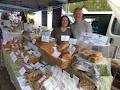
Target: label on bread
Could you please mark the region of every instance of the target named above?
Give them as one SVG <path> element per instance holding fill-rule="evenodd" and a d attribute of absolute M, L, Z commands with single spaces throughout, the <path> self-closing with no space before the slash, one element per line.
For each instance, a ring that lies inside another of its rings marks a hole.
<path fill-rule="evenodd" d="M 70 74 L 67 72 L 63 70 L 63 75 L 67 76 L 65 77 L 70 77 Z"/>
<path fill-rule="evenodd" d="M 29 49 L 38 50 L 38 47 L 33 44 L 30 42 L 27 43 Z"/>
<path fill-rule="evenodd" d="M 56 57 L 57 58 L 61 55 L 61 51 L 60 53 L 56 48 L 57 47 L 53 47 L 54 49 L 54 53 L 53 51 L 52 56 Z"/>
<path fill-rule="evenodd" d="M 52 79 L 52 77 L 50 77 L 50 78 L 43 82 L 43 86 L 47 89 L 45 90 L 54 90 L 54 86 L 55 87 L 52 82 L 53 82 Z"/>
<path fill-rule="evenodd" d="M 38 61 L 35 65 L 36 70 L 37 69 L 41 66 L 39 62 Z"/>
<path fill-rule="evenodd" d="M 24 62 L 27 63 L 29 59 L 29 57 L 27 56 L 24 57 Z"/>
<path fill-rule="evenodd" d="M 39 70 L 43 72 L 41 73 L 45 73 L 45 71 L 46 73 L 45 68 L 41 67 L 39 67 Z"/>
<path fill-rule="evenodd" d="M 30 63 L 31 67 L 35 68 L 35 65 L 31 63 L 31 65 Z"/>
<path fill-rule="evenodd" d="M 16 62 L 17 58 L 17 57 L 13 51 L 12 53 L 11 51 L 10 56 L 14 63 Z"/>
<path fill-rule="evenodd" d="M 73 44 L 76 45 L 77 43 L 77 39 L 71 38 L 69 40 L 69 44 Z"/>
<path fill-rule="evenodd" d="M 32 69 L 34 68 L 30 65 L 26 65 L 26 66 L 28 69 Z"/>
<path fill-rule="evenodd" d="M 42 41 L 45 42 L 49 42 L 50 38 L 49 36 L 42 35 Z"/>
<path fill-rule="evenodd" d="M 79 81 L 79 78 L 77 76 L 73 75 L 73 80 L 76 85 L 78 85 Z"/>
<path fill-rule="evenodd" d="M 41 55 L 41 53 L 37 50 L 32 53 L 37 57 L 40 57 Z"/>
<path fill-rule="evenodd" d="M 76 48 L 72 45 L 70 45 L 67 50 L 68 50 L 70 54 L 73 54 L 75 52 Z"/>
<path fill-rule="evenodd" d="M 61 52 L 55 51 L 53 51 L 55 52 L 51 55 L 57 58 L 61 55 Z"/>
<path fill-rule="evenodd" d="M 21 57 L 24 58 L 24 54 L 25 53 L 21 52 Z"/>
<path fill-rule="evenodd" d="M 36 39 L 33 39 L 32 42 L 34 45 L 36 43 Z"/>
<path fill-rule="evenodd" d="M 18 77 L 17 76 L 17 81 L 18 81 L 22 90 L 32 90 L 28 83 L 27 84 L 27 80 L 22 76 Z"/>
<path fill-rule="evenodd" d="M 23 75 L 24 75 L 26 71 L 24 67 L 22 67 L 19 71 L 20 74 Z"/>
<path fill-rule="evenodd" d="M 61 41 L 69 41 L 70 37 L 69 35 L 61 35 Z"/>
<path fill-rule="evenodd" d="M 41 77 L 38 81 L 41 85 L 41 81 L 42 83 L 46 78 L 45 74 L 44 76 L 43 74 L 42 79 Z"/>

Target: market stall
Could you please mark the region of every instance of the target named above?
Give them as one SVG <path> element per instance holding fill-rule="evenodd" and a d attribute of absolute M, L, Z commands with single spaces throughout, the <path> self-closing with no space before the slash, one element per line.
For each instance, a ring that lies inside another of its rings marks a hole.
<path fill-rule="evenodd" d="M 60 45 L 57 45 L 55 39 L 50 37 L 50 31 L 46 30 L 45 28 L 41 28 L 42 30 L 36 32 L 36 31 L 29 32 L 25 31 L 19 36 L 15 37 L 4 45 L 4 53 L 5 65 L 9 73 L 11 80 L 16 88 L 19 90 L 54 90 L 52 89 L 59 90 L 74 90 L 111 90 L 112 79 L 111 70 L 111 62 L 109 58 L 107 58 L 103 57 L 102 53 L 103 52 L 91 50 L 93 49 L 83 47 L 80 43 L 76 43 L 76 40 L 72 38 L 69 40 L 64 42 Z"/>

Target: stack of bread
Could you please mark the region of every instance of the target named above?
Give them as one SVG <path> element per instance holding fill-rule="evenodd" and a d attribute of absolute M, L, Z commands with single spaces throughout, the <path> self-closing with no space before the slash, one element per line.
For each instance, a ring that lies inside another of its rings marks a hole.
<path fill-rule="evenodd" d="M 92 54 L 89 56 L 89 58 L 90 62 L 94 63 L 98 63 L 102 60 L 103 56 L 101 52 L 97 52 Z"/>
<path fill-rule="evenodd" d="M 43 42 L 41 37 L 37 37 L 36 40 L 36 44 L 35 42 L 36 46 L 40 47 L 39 48 L 45 44 L 51 44 L 53 47 L 55 45 L 57 40 L 55 38 L 51 38 L 50 37 L 49 42 Z"/>
<path fill-rule="evenodd" d="M 46 45 L 45 43 L 41 45 L 40 48 L 49 54 L 51 54 L 55 51 L 54 50 L 51 44 L 47 43 Z"/>
<path fill-rule="evenodd" d="M 32 82 L 37 80 L 43 75 L 39 72 L 41 71 L 35 70 L 33 71 L 28 73 L 26 77 L 28 80 Z"/>
<path fill-rule="evenodd" d="M 38 61 L 39 63 L 40 57 L 36 57 L 35 55 L 31 54 L 29 54 L 29 58 L 28 63 L 33 64 L 37 63 Z"/>
<path fill-rule="evenodd" d="M 62 63 L 61 67 L 64 69 L 68 68 L 72 62 L 73 59 L 75 54 L 79 51 L 80 47 L 76 45 L 75 48 L 76 48 L 73 54 L 72 54 L 68 51 L 69 45 L 69 43 L 68 42 L 64 42 L 58 46 L 58 51 L 62 52 L 61 53 L 61 56 L 60 57 L 62 61 Z"/>
<path fill-rule="evenodd" d="M 91 62 L 94 63 L 98 63 L 102 60 L 103 56 L 101 52 L 94 51 L 89 49 L 81 49 L 79 53 L 82 58 L 87 59 Z"/>
<path fill-rule="evenodd" d="M 20 59 L 17 59 L 15 63 L 18 70 L 24 66 L 24 60 L 19 58 Z"/>
<path fill-rule="evenodd" d="M 4 49 L 7 51 L 10 51 L 12 48 L 12 46 L 10 42 L 8 42 L 4 45 Z"/>
<path fill-rule="evenodd" d="M 81 75 L 80 78 L 80 85 L 83 89 L 84 90 L 95 90 L 95 85 L 92 83 L 94 82 L 92 82 L 88 79 L 85 77 Z"/>
<path fill-rule="evenodd" d="M 44 82 L 52 76 L 52 73 L 50 72 L 45 72 L 47 73 L 43 74 L 43 76 L 38 80 L 33 83 L 34 90 L 46 90 L 44 86 L 43 85 Z"/>

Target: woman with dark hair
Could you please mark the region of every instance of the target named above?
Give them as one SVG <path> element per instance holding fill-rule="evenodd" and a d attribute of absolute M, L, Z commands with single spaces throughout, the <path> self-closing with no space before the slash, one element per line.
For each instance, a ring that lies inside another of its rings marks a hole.
<path fill-rule="evenodd" d="M 70 23 L 69 18 L 67 16 L 63 16 L 60 18 L 59 27 L 56 28 L 52 31 L 51 36 L 52 37 L 57 39 L 57 44 L 61 44 L 61 37 L 62 35 L 66 35 L 72 37 L 72 35 L 71 31 L 69 27 Z"/>

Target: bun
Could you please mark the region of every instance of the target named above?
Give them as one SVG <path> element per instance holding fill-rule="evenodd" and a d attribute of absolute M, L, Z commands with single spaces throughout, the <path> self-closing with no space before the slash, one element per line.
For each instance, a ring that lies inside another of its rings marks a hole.
<path fill-rule="evenodd" d="M 73 58 L 74 57 L 70 54 L 67 53 L 62 55 L 62 59 L 68 60 L 72 60 Z"/>
<path fill-rule="evenodd" d="M 39 79 L 40 77 L 40 72 L 38 71 L 34 71 L 32 72 L 27 75 L 27 79 L 30 81 L 35 81 Z"/>
<path fill-rule="evenodd" d="M 89 58 L 90 62 L 95 63 L 99 63 L 102 59 L 103 57 L 101 52 L 95 52 L 97 53 L 93 53 L 92 56 L 91 54 Z"/>
<path fill-rule="evenodd" d="M 45 45 L 45 43 L 41 46 L 40 47 L 40 48 L 50 54 L 52 54 L 54 51 L 54 49 L 51 44 L 47 43 Z"/>
<path fill-rule="evenodd" d="M 69 46 L 69 43 L 68 42 L 64 42 L 58 46 L 58 51 L 60 51 L 61 52 Z"/>
<path fill-rule="evenodd" d="M 30 64 L 34 64 L 38 62 L 39 62 L 39 58 L 35 56 L 31 55 L 29 55 L 29 62 Z"/>
<path fill-rule="evenodd" d="M 62 69 L 67 69 L 70 65 L 72 61 L 73 57 L 72 55 L 67 53 L 68 54 L 63 54 L 62 57 L 61 62 L 62 60 L 62 66 L 61 64 Z"/>

